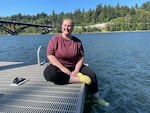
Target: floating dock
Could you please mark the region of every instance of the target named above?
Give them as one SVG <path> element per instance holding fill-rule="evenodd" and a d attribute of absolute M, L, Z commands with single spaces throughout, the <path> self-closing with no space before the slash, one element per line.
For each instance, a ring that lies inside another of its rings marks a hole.
<path fill-rule="evenodd" d="M 81 83 L 62 85 L 58 85 L 54 84 L 51 82 L 46 81 L 43 76 L 43 71 L 46 66 L 46 63 L 42 66 L 38 66 L 37 64 L 28 64 L 21 62 L 0 62 L 0 113 L 83 113 L 84 107 L 85 96 L 86 92 L 85 85 Z M 24 79 L 28 80 L 24 83 L 18 86 L 11 86 L 13 81 L 16 77 L 26 78 Z"/>

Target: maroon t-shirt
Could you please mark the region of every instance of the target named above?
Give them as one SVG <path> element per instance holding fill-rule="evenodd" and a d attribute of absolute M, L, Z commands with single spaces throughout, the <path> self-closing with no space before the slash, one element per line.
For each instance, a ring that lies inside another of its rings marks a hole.
<path fill-rule="evenodd" d="M 64 39 L 61 34 L 59 35 L 57 35 L 51 38 L 51 40 L 49 42 L 47 49 L 47 55 L 54 55 L 60 63 L 64 65 L 66 67 L 74 67 L 79 60 L 80 58 L 84 56 L 84 52 L 83 47 L 81 41 L 77 38 L 73 36 L 72 35 L 72 39 L 70 40 Z"/>

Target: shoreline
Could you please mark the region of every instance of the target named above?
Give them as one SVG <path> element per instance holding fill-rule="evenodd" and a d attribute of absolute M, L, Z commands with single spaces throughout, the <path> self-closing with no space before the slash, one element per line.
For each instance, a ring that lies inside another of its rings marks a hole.
<path fill-rule="evenodd" d="M 109 33 L 107 34 L 112 33 L 121 33 L 134 32 L 150 32 L 150 30 L 138 30 L 134 31 L 109 31 L 97 32 L 88 32 L 76 33 L 71 33 L 74 34 L 86 34 L 99 33 Z"/>
<path fill-rule="evenodd" d="M 133 32 L 150 32 L 150 30 L 136 30 L 134 31 L 109 31 L 95 32 L 89 32 L 75 33 L 71 33 L 74 34 L 86 34 L 99 33 L 120 33 Z M 18 36 L 30 35 L 46 35 L 53 34 L 51 35 L 56 34 L 61 34 L 59 33 L 54 33 L 40 34 L 36 34 L 32 33 L 34 34 L 19 34 Z M 1 36 L 16 36 L 18 35 L 11 35 L 8 34 L 4 35 L 0 35 Z"/>

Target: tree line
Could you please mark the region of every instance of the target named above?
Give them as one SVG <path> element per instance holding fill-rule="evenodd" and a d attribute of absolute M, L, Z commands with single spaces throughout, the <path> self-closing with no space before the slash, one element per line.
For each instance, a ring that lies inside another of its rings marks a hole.
<path fill-rule="evenodd" d="M 7 20 L 24 22 L 36 24 L 52 25 L 55 29 L 53 32 L 57 32 L 57 33 L 61 31 L 61 23 L 64 18 L 69 17 L 73 19 L 75 24 L 75 26 L 81 26 L 79 27 L 75 27 L 74 32 L 77 33 L 87 32 L 104 31 L 124 31 L 143 30 L 150 30 L 150 1 L 149 1 L 145 3 L 144 3 L 140 6 L 139 7 L 136 3 L 134 7 L 122 6 L 120 6 L 119 3 L 115 6 L 98 4 L 95 9 L 90 9 L 87 11 L 79 9 L 77 9 L 73 12 L 66 13 L 62 12 L 58 14 L 53 10 L 51 14 L 49 14 L 49 15 L 43 12 L 39 13 L 35 15 L 23 15 L 20 13 L 15 15 L 4 17 L 0 17 L 1 20 Z M 40 33 L 40 31 L 33 27 L 29 27 L 29 28 L 24 29 L 21 34 L 36 34 Z M 88 27 L 88 26 L 97 24 L 101 24 L 99 23 L 105 23 L 105 27 L 101 28 L 97 27 Z M 0 29 L 0 34 L 5 34 L 5 32 Z"/>

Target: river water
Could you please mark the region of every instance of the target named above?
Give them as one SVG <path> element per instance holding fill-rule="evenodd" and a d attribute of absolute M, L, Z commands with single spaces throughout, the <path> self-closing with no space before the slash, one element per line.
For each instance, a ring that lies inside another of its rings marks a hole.
<path fill-rule="evenodd" d="M 85 104 L 84 113 L 150 113 L 150 54 L 150 32 L 122 32 L 118 33 L 101 33 L 79 34 L 74 34 L 81 40 L 82 40 L 85 51 L 85 63 L 88 63 L 90 67 L 94 70 L 97 75 L 98 82 L 99 88 L 100 96 L 110 103 L 110 107 L 107 108 L 93 104 L 91 104 L 86 98 Z M 37 49 L 40 45 L 44 46 L 46 48 L 49 40 L 53 35 L 20 35 L 16 36 L 0 36 L 0 61 L 18 61 L 30 63 L 34 64 L 37 63 L 36 53 Z"/>

